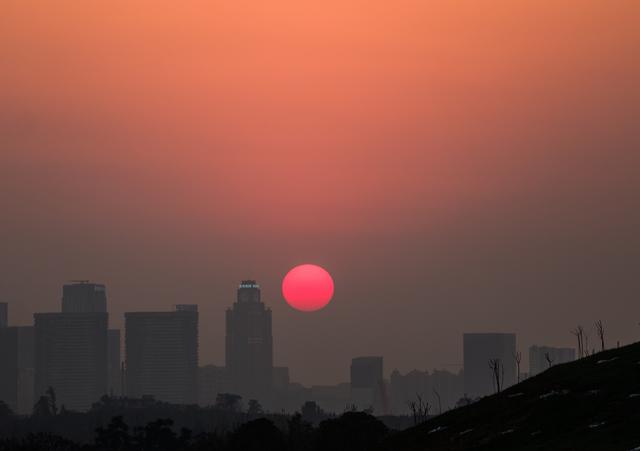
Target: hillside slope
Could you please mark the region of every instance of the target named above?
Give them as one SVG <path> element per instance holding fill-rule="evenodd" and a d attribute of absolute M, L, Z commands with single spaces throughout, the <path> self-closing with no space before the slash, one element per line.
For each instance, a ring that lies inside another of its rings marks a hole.
<path fill-rule="evenodd" d="M 640 342 L 631 345 L 598 353 L 574 362 L 555 366 L 537 376 L 526 380 L 498 394 L 484 398 L 474 404 L 447 412 L 422 424 L 393 436 L 385 443 L 388 450 L 543 450 L 583 450 L 587 449 L 622 450 L 640 449 Z"/>

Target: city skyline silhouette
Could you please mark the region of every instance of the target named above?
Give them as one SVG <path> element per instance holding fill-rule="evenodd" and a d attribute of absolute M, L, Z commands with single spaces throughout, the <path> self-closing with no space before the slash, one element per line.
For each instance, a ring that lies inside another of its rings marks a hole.
<path fill-rule="evenodd" d="M 640 232 L 640 63 L 640 2 L 629 0 L 456 0 L 195 1 L 97 2 L 23 0 L 7 2 L 0 10 L 0 351 L 0 451 L 17 447 L 31 432 L 71 438 L 64 451 L 90 441 L 100 451 L 123 439 L 122 451 L 155 446 L 162 435 L 178 451 L 220 442 L 223 450 L 252 449 L 247 437 L 262 437 L 277 450 L 291 441 L 290 451 L 316 451 L 358 436 L 371 438 L 345 449 L 388 450 L 482 446 L 497 450 L 523 445 L 571 448 L 573 443 L 604 447 L 616 436 L 622 450 L 640 446 L 625 425 L 635 421 L 632 363 L 640 351 Z M 214 435 L 196 438 L 179 435 L 182 427 L 190 433 Z"/>

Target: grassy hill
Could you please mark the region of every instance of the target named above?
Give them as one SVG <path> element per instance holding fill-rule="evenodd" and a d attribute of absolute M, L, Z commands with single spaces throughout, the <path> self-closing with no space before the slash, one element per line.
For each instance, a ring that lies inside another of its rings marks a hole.
<path fill-rule="evenodd" d="M 386 444 L 386 449 L 399 451 L 408 450 L 582 450 L 594 449 L 611 450 L 640 450 L 640 342 L 631 345 L 598 353 L 571 363 L 554 366 L 541 374 L 526 380 L 498 394 L 486 397 L 471 405 L 447 412 L 424 423 L 390 437 Z"/>

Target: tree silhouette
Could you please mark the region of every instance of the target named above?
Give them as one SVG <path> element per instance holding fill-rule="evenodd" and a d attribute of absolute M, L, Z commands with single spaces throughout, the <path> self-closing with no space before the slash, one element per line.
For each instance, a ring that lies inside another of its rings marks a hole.
<path fill-rule="evenodd" d="M 584 356 L 584 330 L 582 326 L 578 325 L 575 329 L 570 332 L 577 338 L 578 344 L 578 354 L 579 358 L 585 357 Z"/>
<path fill-rule="evenodd" d="M 143 450 L 166 451 L 178 449 L 178 440 L 176 435 L 172 428 L 173 424 L 173 420 L 169 419 L 159 419 L 149 423 L 145 427 L 136 429 L 134 437 L 134 443 L 136 447 Z"/>
<path fill-rule="evenodd" d="M 129 434 L 129 427 L 124 421 L 122 416 L 117 416 L 112 418 L 106 429 L 101 427 L 96 429 L 96 434 L 95 443 L 97 447 L 107 450 L 120 451 L 128 448 L 131 438 Z"/>
<path fill-rule="evenodd" d="M 414 426 L 427 420 L 429 415 L 430 407 L 429 403 L 424 400 L 423 399 L 420 394 L 416 393 L 416 401 L 409 401 L 408 405 L 412 413 L 414 421 Z"/>
<path fill-rule="evenodd" d="M 504 378 L 504 368 L 500 359 L 491 359 L 487 362 L 491 371 L 494 384 L 497 393 L 500 393 L 503 384 Z"/>
<path fill-rule="evenodd" d="M 514 359 L 516 363 L 517 367 L 517 381 L 519 384 L 520 380 L 520 366 L 522 357 L 522 353 L 519 351 L 517 351 L 514 355 Z"/>
<path fill-rule="evenodd" d="M 57 400 L 55 391 L 53 387 L 49 386 L 46 391 L 45 393 L 49 399 L 51 411 L 54 416 L 58 413 L 57 404 Z"/>
<path fill-rule="evenodd" d="M 263 413 L 263 409 L 261 405 L 258 401 L 254 399 L 250 399 L 248 404 L 248 408 L 247 413 L 250 415 L 260 415 Z"/>
<path fill-rule="evenodd" d="M 549 353 L 550 352 L 545 352 L 544 357 L 548 364 L 548 368 L 550 368 L 552 365 L 554 361 L 551 357 Z"/>
<path fill-rule="evenodd" d="M 240 408 L 240 402 L 242 398 L 240 395 L 233 394 L 229 393 L 220 393 L 216 395 L 215 408 L 229 412 L 237 412 Z"/>
<path fill-rule="evenodd" d="M 438 402 L 439 414 L 442 414 L 442 408 L 441 397 L 438 391 L 434 388 L 433 389 L 434 395 L 435 395 Z"/>
<path fill-rule="evenodd" d="M 33 416 L 40 417 L 45 417 L 52 416 L 49 397 L 42 395 L 35 404 L 32 412 Z"/>
<path fill-rule="evenodd" d="M 265 418 L 261 418 L 243 424 L 232 434 L 230 440 L 231 450 L 238 451 L 282 451 L 285 447 L 285 440 L 281 431 L 269 420 Z"/>
<path fill-rule="evenodd" d="M 382 422 L 371 415 L 363 412 L 347 412 L 338 418 L 325 420 L 321 422 L 318 430 L 317 449 L 321 450 L 342 451 L 372 451 L 380 449 L 380 443 L 388 432 L 387 428 Z"/>
<path fill-rule="evenodd" d="M 298 411 L 287 421 L 288 431 L 288 450 L 304 451 L 311 450 L 312 448 L 314 436 L 314 430 L 311 424 L 303 420 L 302 416 Z"/>
<path fill-rule="evenodd" d="M 601 344 L 601 351 L 605 351 L 605 341 L 604 337 L 605 335 L 604 328 L 603 324 L 601 320 L 597 320 L 595 324 L 597 334 Z"/>

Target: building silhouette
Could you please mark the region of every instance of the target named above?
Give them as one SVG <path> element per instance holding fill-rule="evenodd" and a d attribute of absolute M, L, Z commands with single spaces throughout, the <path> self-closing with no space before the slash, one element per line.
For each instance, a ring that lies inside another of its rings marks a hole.
<path fill-rule="evenodd" d="M 232 385 L 232 390 L 246 399 L 258 399 L 265 403 L 265 399 L 271 396 L 273 369 L 272 312 L 261 300 L 259 284 L 252 280 L 243 280 L 239 286 L 237 293 L 237 301 L 226 311 L 226 329 L 225 358 L 226 366 Z"/>
<path fill-rule="evenodd" d="M 529 375 L 534 376 L 544 371 L 553 365 L 570 362 L 575 360 L 575 349 L 571 348 L 560 348 L 544 346 L 538 346 L 534 345 L 529 348 Z"/>
<path fill-rule="evenodd" d="M 489 366 L 489 360 L 498 359 L 501 367 L 501 388 L 507 388 L 517 381 L 515 356 L 516 350 L 516 335 L 512 333 L 464 333 L 463 338 L 464 370 L 464 389 L 468 397 L 475 398 L 494 393 L 496 389 L 492 372 Z"/>
<path fill-rule="evenodd" d="M 375 356 L 353 358 L 351 362 L 350 375 L 351 398 L 354 404 L 359 408 L 363 409 L 372 408 L 377 412 L 381 412 L 385 410 L 384 406 L 385 402 L 386 392 L 383 377 L 383 357 Z"/>
<path fill-rule="evenodd" d="M 62 313 L 79 313 L 102 312 L 107 312 L 107 308 L 106 289 L 104 285 L 92 283 L 88 281 L 77 281 L 63 286 L 62 309 Z"/>
<path fill-rule="evenodd" d="M 34 328 L 30 326 L 9 326 L 6 321 L 8 317 L 8 306 L 5 302 L 0 307 L 0 319 L 4 321 L 0 327 L 0 400 L 4 401 L 13 411 L 19 414 L 25 414 L 30 413 L 33 406 L 34 368 Z"/>
<path fill-rule="evenodd" d="M 126 392 L 129 397 L 137 398 L 150 395 L 162 401 L 178 404 L 196 404 L 198 396 L 198 310 L 193 308 L 164 312 L 125 312 L 125 326 Z"/>
<path fill-rule="evenodd" d="M 34 344 L 35 354 L 34 397 L 40 397 L 50 386 L 55 391 L 58 405 L 70 410 L 87 411 L 94 402 L 107 393 L 108 381 L 108 318 L 106 302 L 106 290 L 104 285 L 91 283 L 87 281 L 79 281 L 64 285 L 61 305 L 62 313 L 34 313 Z"/>
<path fill-rule="evenodd" d="M 43 395 L 50 386 L 55 390 L 58 406 L 64 406 L 67 410 L 87 411 L 94 402 L 107 393 L 107 332 L 108 314 L 103 313 L 34 313 L 35 335 L 35 381 L 34 388 L 36 397 Z"/>

